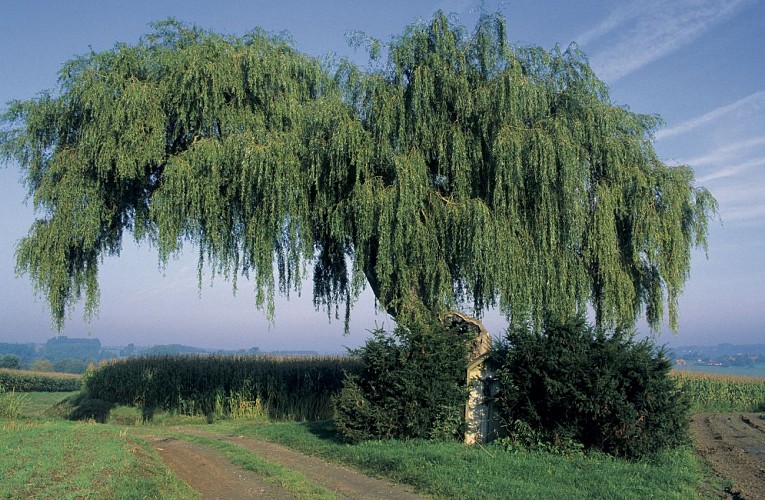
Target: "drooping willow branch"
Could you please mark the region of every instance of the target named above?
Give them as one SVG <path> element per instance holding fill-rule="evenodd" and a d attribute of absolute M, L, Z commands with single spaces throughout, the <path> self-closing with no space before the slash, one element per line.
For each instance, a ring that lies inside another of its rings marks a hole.
<path fill-rule="evenodd" d="M 98 304 L 97 266 L 105 256 L 118 254 L 125 233 L 155 245 L 163 262 L 187 242 L 199 248 L 200 262 L 233 281 L 244 275 L 256 290 L 256 305 L 273 314 L 275 294 L 301 285 L 307 263 L 313 264 L 314 304 L 332 310 L 346 304 L 346 316 L 362 288 L 369 283 L 382 306 L 400 319 L 470 307 L 476 314 L 496 306 L 513 320 L 540 323 L 546 314 L 569 315 L 590 305 L 603 325 L 630 324 L 642 313 L 653 328 L 660 326 L 666 307 L 671 328 L 677 327 L 677 301 L 689 272 L 692 247 L 706 244 L 707 224 L 717 205 L 706 189 L 695 187 L 691 168 L 665 166 L 654 152 L 651 135 L 659 120 L 610 103 L 607 90 L 575 47 L 550 51 L 509 45 L 502 16 L 483 16 L 472 33 L 437 13 L 429 24 L 411 25 L 388 45 L 388 63 L 366 73 L 346 61 L 331 69 L 296 51 L 286 40 L 258 31 L 240 37 L 224 36 L 166 20 L 138 43 L 80 57 L 62 66 L 58 90 L 32 100 L 12 103 L 3 115 L 0 149 L 5 160 L 18 162 L 40 218 L 17 248 L 17 266 L 49 301 L 53 318 L 60 328 L 67 310 L 84 295 L 88 313 Z"/>

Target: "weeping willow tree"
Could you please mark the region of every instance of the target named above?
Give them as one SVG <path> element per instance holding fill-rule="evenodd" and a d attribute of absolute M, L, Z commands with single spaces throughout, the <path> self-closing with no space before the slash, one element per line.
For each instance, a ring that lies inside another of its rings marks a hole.
<path fill-rule="evenodd" d="M 695 186 L 691 168 L 665 166 L 653 151 L 652 134 L 659 120 L 612 104 L 605 87 L 576 48 L 547 50 L 509 45 L 502 16 L 485 15 L 471 33 L 438 12 L 429 23 L 414 24 L 387 45 L 387 60 L 363 71 L 347 61 L 328 67 L 294 49 L 286 39 L 258 31 L 240 37 L 224 36 L 171 21 L 158 24 L 138 43 L 76 58 L 61 67 L 58 90 L 25 102 L 11 102 L 3 116 L 0 146 L 5 160 L 19 163 L 39 218 L 17 248 L 17 271 L 28 276 L 49 302 L 54 321 L 60 327 L 69 309 L 84 297 L 87 315 L 98 307 L 98 266 L 105 256 L 118 254 L 126 234 L 156 247 L 161 264 L 189 243 L 199 250 L 199 265 L 236 283 L 243 276 L 255 287 L 257 305 L 273 315 L 275 294 L 298 288 L 312 265 L 314 305 L 347 315 L 362 289 L 369 284 L 381 306 L 404 324 L 455 310 L 483 311 L 496 307 L 512 320 L 539 323 L 546 314 L 568 315 L 592 306 L 601 325 L 632 324 L 642 313 L 653 328 L 659 328 L 667 309 L 672 329 L 677 326 L 677 301 L 689 272 L 692 247 L 706 244 L 707 224 L 717 205 L 707 190 Z"/>

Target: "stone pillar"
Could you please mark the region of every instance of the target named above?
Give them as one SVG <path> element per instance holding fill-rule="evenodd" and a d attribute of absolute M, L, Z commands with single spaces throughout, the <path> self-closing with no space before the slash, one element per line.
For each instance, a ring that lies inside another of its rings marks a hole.
<path fill-rule="evenodd" d="M 498 435 L 499 428 L 492 399 L 496 394 L 498 384 L 494 377 L 495 372 L 487 353 L 471 362 L 467 368 L 467 377 L 469 389 L 468 399 L 466 403 L 465 413 L 466 429 L 464 443 L 470 445 L 487 443 Z"/>
<path fill-rule="evenodd" d="M 497 385 L 494 376 L 494 369 L 489 358 L 491 347 L 491 338 L 487 331 L 480 321 L 476 319 L 457 312 L 449 312 L 441 320 L 451 328 L 457 328 L 468 336 L 471 340 L 471 347 L 467 363 L 466 375 L 469 389 L 469 394 L 465 409 L 465 421 L 467 427 L 464 440 L 466 444 L 486 443 L 498 434 L 499 427 L 491 398 L 496 395 Z"/>

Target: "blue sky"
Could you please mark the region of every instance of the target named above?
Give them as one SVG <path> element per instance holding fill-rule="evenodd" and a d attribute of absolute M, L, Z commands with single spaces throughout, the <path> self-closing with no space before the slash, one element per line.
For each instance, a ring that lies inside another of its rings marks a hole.
<path fill-rule="evenodd" d="M 588 56 L 597 74 L 610 85 L 612 101 L 641 113 L 660 114 L 667 124 L 656 133 L 655 149 L 666 163 L 692 165 L 698 182 L 711 190 L 720 203 L 720 219 L 711 226 L 708 259 L 702 251 L 695 251 L 690 278 L 680 302 L 681 316 L 678 336 L 663 331 L 658 342 L 672 345 L 765 342 L 765 56 L 765 2 L 754 0 L 591 1 L 587 2 L 521 0 L 485 3 L 490 10 L 499 9 L 507 18 L 510 41 L 547 47 L 576 41 Z M 374 2 L 363 0 L 326 2 L 285 0 L 279 2 L 237 1 L 40 1 L 5 3 L 0 20 L 0 108 L 13 99 L 27 99 L 55 86 L 58 67 L 76 54 L 109 49 L 117 42 L 135 43 L 148 29 L 148 23 L 171 16 L 223 33 L 240 34 L 259 26 L 271 31 L 289 31 L 299 50 L 317 56 L 333 52 L 360 58 L 345 44 L 345 33 L 359 29 L 384 41 L 401 32 L 405 25 L 431 16 L 437 9 L 455 13 L 470 28 L 477 18 L 479 2 L 464 0 Z M 120 257 L 104 260 L 101 269 L 101 315 L 88 325 L 82 322 L 80 309 L 73 312 L 61 334 L 73 337 L 94 334 L 106 345 L 182 343 L 206 347 L 337 351 L 362 344 L 370 328 L 391 323 L 383 314 L 375 313 L 373 295 L 366 291 L 352 313 L 351 334 L 344 337 L 342 321 L 328 322 L 326 313 L 313 311 L 308 282 L 303 295 L 277 304 L 275 325 L 269 325 L 244 283 L 234 297 L 229 284 L 217 279 L 211 288 L 208 274 L 201 291 L 197 289 L 195 253 L 192 249 L 160 271 L 153 250 L 127 242 Z M 27 279 L 14 277 L 15 243 L 24 236 L 35 217 L 15 165 L 0 168 L 0 342 L 42 342 L 53 335 L 44 299 L 36 298 Z M 501 334 L 505 321 L 490 313 L 485 322 L 493 334 Z"/>

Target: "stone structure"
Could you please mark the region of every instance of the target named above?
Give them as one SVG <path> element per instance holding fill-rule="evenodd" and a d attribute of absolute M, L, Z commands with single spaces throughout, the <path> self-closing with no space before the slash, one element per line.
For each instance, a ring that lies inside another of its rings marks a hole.
<path fill-rule="evenodd" d="M 469 394 L 465 410 L 466 431 L 464 441 L 467 444 L 485 443 L 499 435 L 500 428 L 492 400 L 496 393 L 499 383 L 494 379 L 495 370 L 490 359 L 491 343 L 491 337 L 483 325 L 478 320 L 457 312 L 450 312 L 442 318 L 445 324 L 452 328 L 456 328 L 464 333 L 468 338 L 472 338 L 472 344 L 467 363 L 466 375 L 469 388 Z"/>
<path fill-rule="evenodd" d="M 469 386 L 469 393 L 465 411 L 466 430 L 464 442 L 469 445 L 486 443 L 499 436 L 500 430 L 499 421 L 497 417 L 493 397 L 497 394 L 498 382 L 495 378 L 495 371 L 488 352 L 467 364 L 467 378 Z"/>

